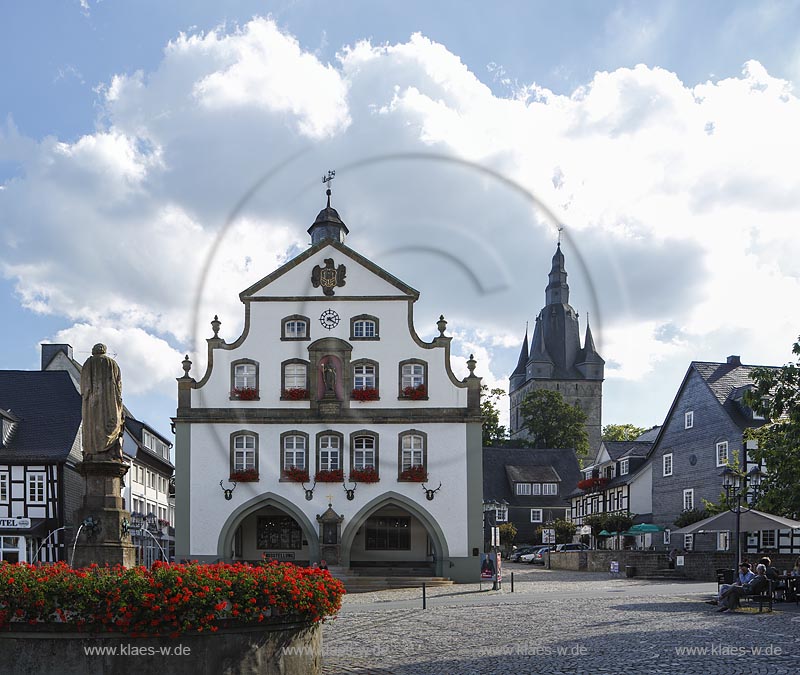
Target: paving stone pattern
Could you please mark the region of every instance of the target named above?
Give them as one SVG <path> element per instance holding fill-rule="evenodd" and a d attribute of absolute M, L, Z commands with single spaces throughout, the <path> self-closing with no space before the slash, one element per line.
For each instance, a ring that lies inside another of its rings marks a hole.
<path fill-rule="evenodd" d="M 518 571 L 519 580 L 512 595 L 506 582 L 501 592 L 479 592 L 476 584 L 430 590 L 428 610 L 422 610 L 419 590 L 386 591 L 348 596 L 340 616 L 324 626 L 324 675 L 506 675 L 519 673 L 661 675 L 742 675 L 793 674 L 800 672 L 800 613 L 794 604 L 777 605 L 775 613 L 717 613 L 714 606 L 707 604 L 716 584 L 663 584 L 615 578 L 597 574 L 527 569 Z M 695 653 L 678 653 L 681 648 Z"/>

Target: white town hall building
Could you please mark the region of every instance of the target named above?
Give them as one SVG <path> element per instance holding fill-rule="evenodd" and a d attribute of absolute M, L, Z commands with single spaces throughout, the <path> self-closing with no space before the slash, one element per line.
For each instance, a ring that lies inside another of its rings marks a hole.
<path fill-rule="evenodd" d="M 462 381 L 455 377 L 450 366 L 450 337 L 445 336 L 446 321 L 438 321 L 439 337 L 424 343 L 413 328 L 413 305 L 420 293 L 343 244 L 348 229 L 330 204 L 330 189 L 327 204 L 310 228 L 311 247 L 240 294 L 245 314 L 243 334 L 231 343 L 219 336 L 220 323 L 215 316 L 208 344 L 208 366 L 198 380 L 190 375 L 191 361 L 184 360 L 185 375 L 178 380 L 178 407 L 176 415 L 176 558 L 206 561 L 278 559 L 307 565 L 325 559 L 329 565 L 429 569 L 431 574 L 463 582 L 479 579 L 479 553 L 482 548 L 482 480 L 480 378 L 474 375 L 475 361 L 468 360 L 470 375 Z"/>

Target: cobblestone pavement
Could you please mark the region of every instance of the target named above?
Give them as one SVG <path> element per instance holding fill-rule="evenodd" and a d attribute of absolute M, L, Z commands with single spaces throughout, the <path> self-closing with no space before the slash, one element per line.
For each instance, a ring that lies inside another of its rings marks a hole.
<path fill-rule="evenodd" d="M 502 591 L 479 591 L 478 584 L 429 589 L 427 609 L 423 611 L 419 589 L 375 592 L 348 596 L 338 617 L 324 626 L 324 675 L 502 675 L 536 673 L 560 674 L 737 675 L 795 674 L 800 672 L 800 613 L 794 603 L 776 605 L 774 613 L 751 612 L 717 613 L 716 607 L 706 603 L 716 590 L 716 584 L 647 582 L 642 580 L 612 579 L 603 574 L 574 573 L 508 565 L 516 572 L 515 594 L 506 582 Z"/>

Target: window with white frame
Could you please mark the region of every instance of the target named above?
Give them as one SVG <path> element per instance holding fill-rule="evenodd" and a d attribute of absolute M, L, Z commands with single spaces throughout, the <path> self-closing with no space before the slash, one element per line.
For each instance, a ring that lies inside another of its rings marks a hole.
<path fill-rule="evenodd" d="M 662 456 L 662 472 L 665 477 L 673 475 L 673 457 L 672 453 L 669 453 Z"/>
<path fill-rule="evenodd" d="M 539 483 L 532 483 L 531 485 L 532 491 L 532 495 L 541 495 L 541 484 Z"/>
<path fill-rule="evenodd" d="M 169 459 L 169 446 L 153 434 L 143 428 L 142 437 L 143 445 L 151 451 L 163 458 Z"/>
<path fill-rule="evenodd" d="M 689 429 L 693 427 L 693 411 L 689 411 L 685 412 L 685 429 Z"/>
<path fill-rule="evenodd" d="M 353 366 L 353 389 L 376 389 L 376 382 L 377 366 L 371 363 L 360 363 Z"/>
<path fill-rule="evenodd" d="M 542 523 L 542 509 L 530 509 L 530 519 L 532 523 Z"/>
<path fill-rule="evenodd" d="M 352 332 L 351 339 L 373 339 L 378 337 L 377 320 L 373 318 L 353 318 L 351 330 Z"/>
<path fill-rule="evenodd" d="M 729 549 L 730 539 L 730 533 L 727 531 L 722 531 L 717 533 L 717 550 L 723 551 L 727 551 Z"/>
<path fill-rule="evenodd" d="M 542 483 L 542 495 L 557 495 L 558 489 L 557 483 Z"/>
<path fill-rule="evenodd" d="M 158 517 L 160 521 L 167 521 L 167 508 L 159 505 L 158 508 Z"/>
<path fill-rule="evenodd" d="M 761 530 L 761 548 L 776 548 L 776 530 Z"/>
<path fill-rule="evenodd" d="M 516 485 L 516 495 L 521 496 L 531 496 L 531 483 L 525 483 L 517 482 Z"/>
<path fill-rule="evenodd" d="M 256 365 L 252 363 L 240 363 L 234 366 L 234 388 L 239 389 L 257 389 L 256 374 Z"/>
<path fill-rule="evenodd" d="M 406 434 L 402 436 L 401 445 L 401 471 L 407 470 L 414 466 L 425 466 L 424 447 L 425 441 L 423 435 L 413 434 Z"/>
<path fill-rule="evenodd" d="M 45 473 L 29 473 L 27 476 L 27 502 L 30 504 L 42 504 L 46 503 L 45 477 Z"/>
<path fill-rule="evenodd" d="M 308 340 L 309 336 L 308 331 L 308 317 L 297 314 L 293 314 L 281 320 L 281 340 Z"/>
<path fill-rule="evenodd" d="M 629 459 L 625 459 L 620 460 L 619 467 L 620 476 L 629 474 Z"/>
<path fill-rule="evenodd" d="M 665 529 L 663 533 L 663 544 L 666 545 L 670 545 L 671 541 L 671 530 L 669 529 Z"/>
<path fill-rule="evenodd" d="M 368 468 L 377 468 L 376 461 L 376 449 L 375 436 L 355 436 L 352 441 L 352 469 L 362 470 Z"/>
<path fill-rule="evenodd" d="M 233 436 L 232 450 L 233 454 L 232 461 L 232 471 L 237 472 L 257 469 L 256 459 L 257 447 L 257 435 L 249 433 L 238 433 Z"/>
<path fill-rule="evenodd" d="M 728 448 L 728 442 L 726 441 L 716 443 L 716 461 L 717 467 L 723 466 L 727 465 L 729 457 Z"/>
<path fill-rule="evenodd" d="M 694 508 L 694 489 L 684 489 L 683 492 L 683 510 L 690 510 Z"/>
<path fill-rule="evenodd" d="M 319 457 L 318 470 L 323 471 L 333 471 L 341 468 L 341 452 L 340 437 L 332 434 L 326 434 L 319 437 Z"/>
<path fill-rule="evenodd" d="M 134 496 L 132 499 L 132 512 L 142 514 L 145 508 L 143 500 Z"/>
<path fill-rule="evenodd" d="M 0 472 L 0 504 L 6 504 L 9 502 L 10 484 L 10 477 L 8 472 Z"/>
<path fill-rule="evenodd" d="M 685 551 L 692 551 L 694 543 L 694 534 L 684 534 L 684 545 L 683 547 Z"/>
<path fill-rule="evenodd" d="M 495 522 L 499 523 L 508 521 L 508 507 L 505 505 L 501 505 L 495 509 Z"/>
<path fill-rule="evenodd" d="M 307 439 L 305 435 L 295 434 L 288 434 L 283 437 L 283 469 L 297 468 L 298 469 L 306 469 L 307 463 Z"/>
<path fill-rule="evenodd" d="M 284 373 L 283 382 L 283 389 L 287 390 L 292 389 L 307 389 L 307 364 L 295 362 L 285 364 L 283 369 Z"/>
<path fill-rule="evenodd" d="M 410 387 L 414 388 L 425 385 L 425 365 L 421 363 L 407 363 L 402 365 L 401 370 L 401 390 Z"/>
<path fill-rule="evenodd" d="M 155 489 L 156 489 L 156 476 L 155 472 L 149 471 L 148 472 L 148 484 L 150 488 Z"/>

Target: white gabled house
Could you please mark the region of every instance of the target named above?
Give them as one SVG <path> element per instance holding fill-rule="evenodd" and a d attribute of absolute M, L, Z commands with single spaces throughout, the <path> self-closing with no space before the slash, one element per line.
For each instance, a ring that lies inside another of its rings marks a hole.
<path fill-rule="evenodd" d="M 450 369 L 450 342 L 443 319 L 437 325 L 441 334 L 430 342 L 421 341 L 413 326 L 413 305 L 420 294 L 343 243 L 347 228 L 329 203 L 310 228 L 311 247 L 240 294 L 245 314 L 243 334 L 230 343 L 219 336 L 220 322 L 215 318 L 208 344 L 208 366 L 201 378 L 192 378 L 188 356 L 178 386 L 178 408 L 176 416 L 176 558 L 208 561 L 278 559 L 307 565 L 325 558 L 329 565 L 422 569 L 460 581 L 477 580 L 482 539 L 480 378 L 474 375 L 474 361 L 469 360 L 470 375 L 462 381 Z"/>

